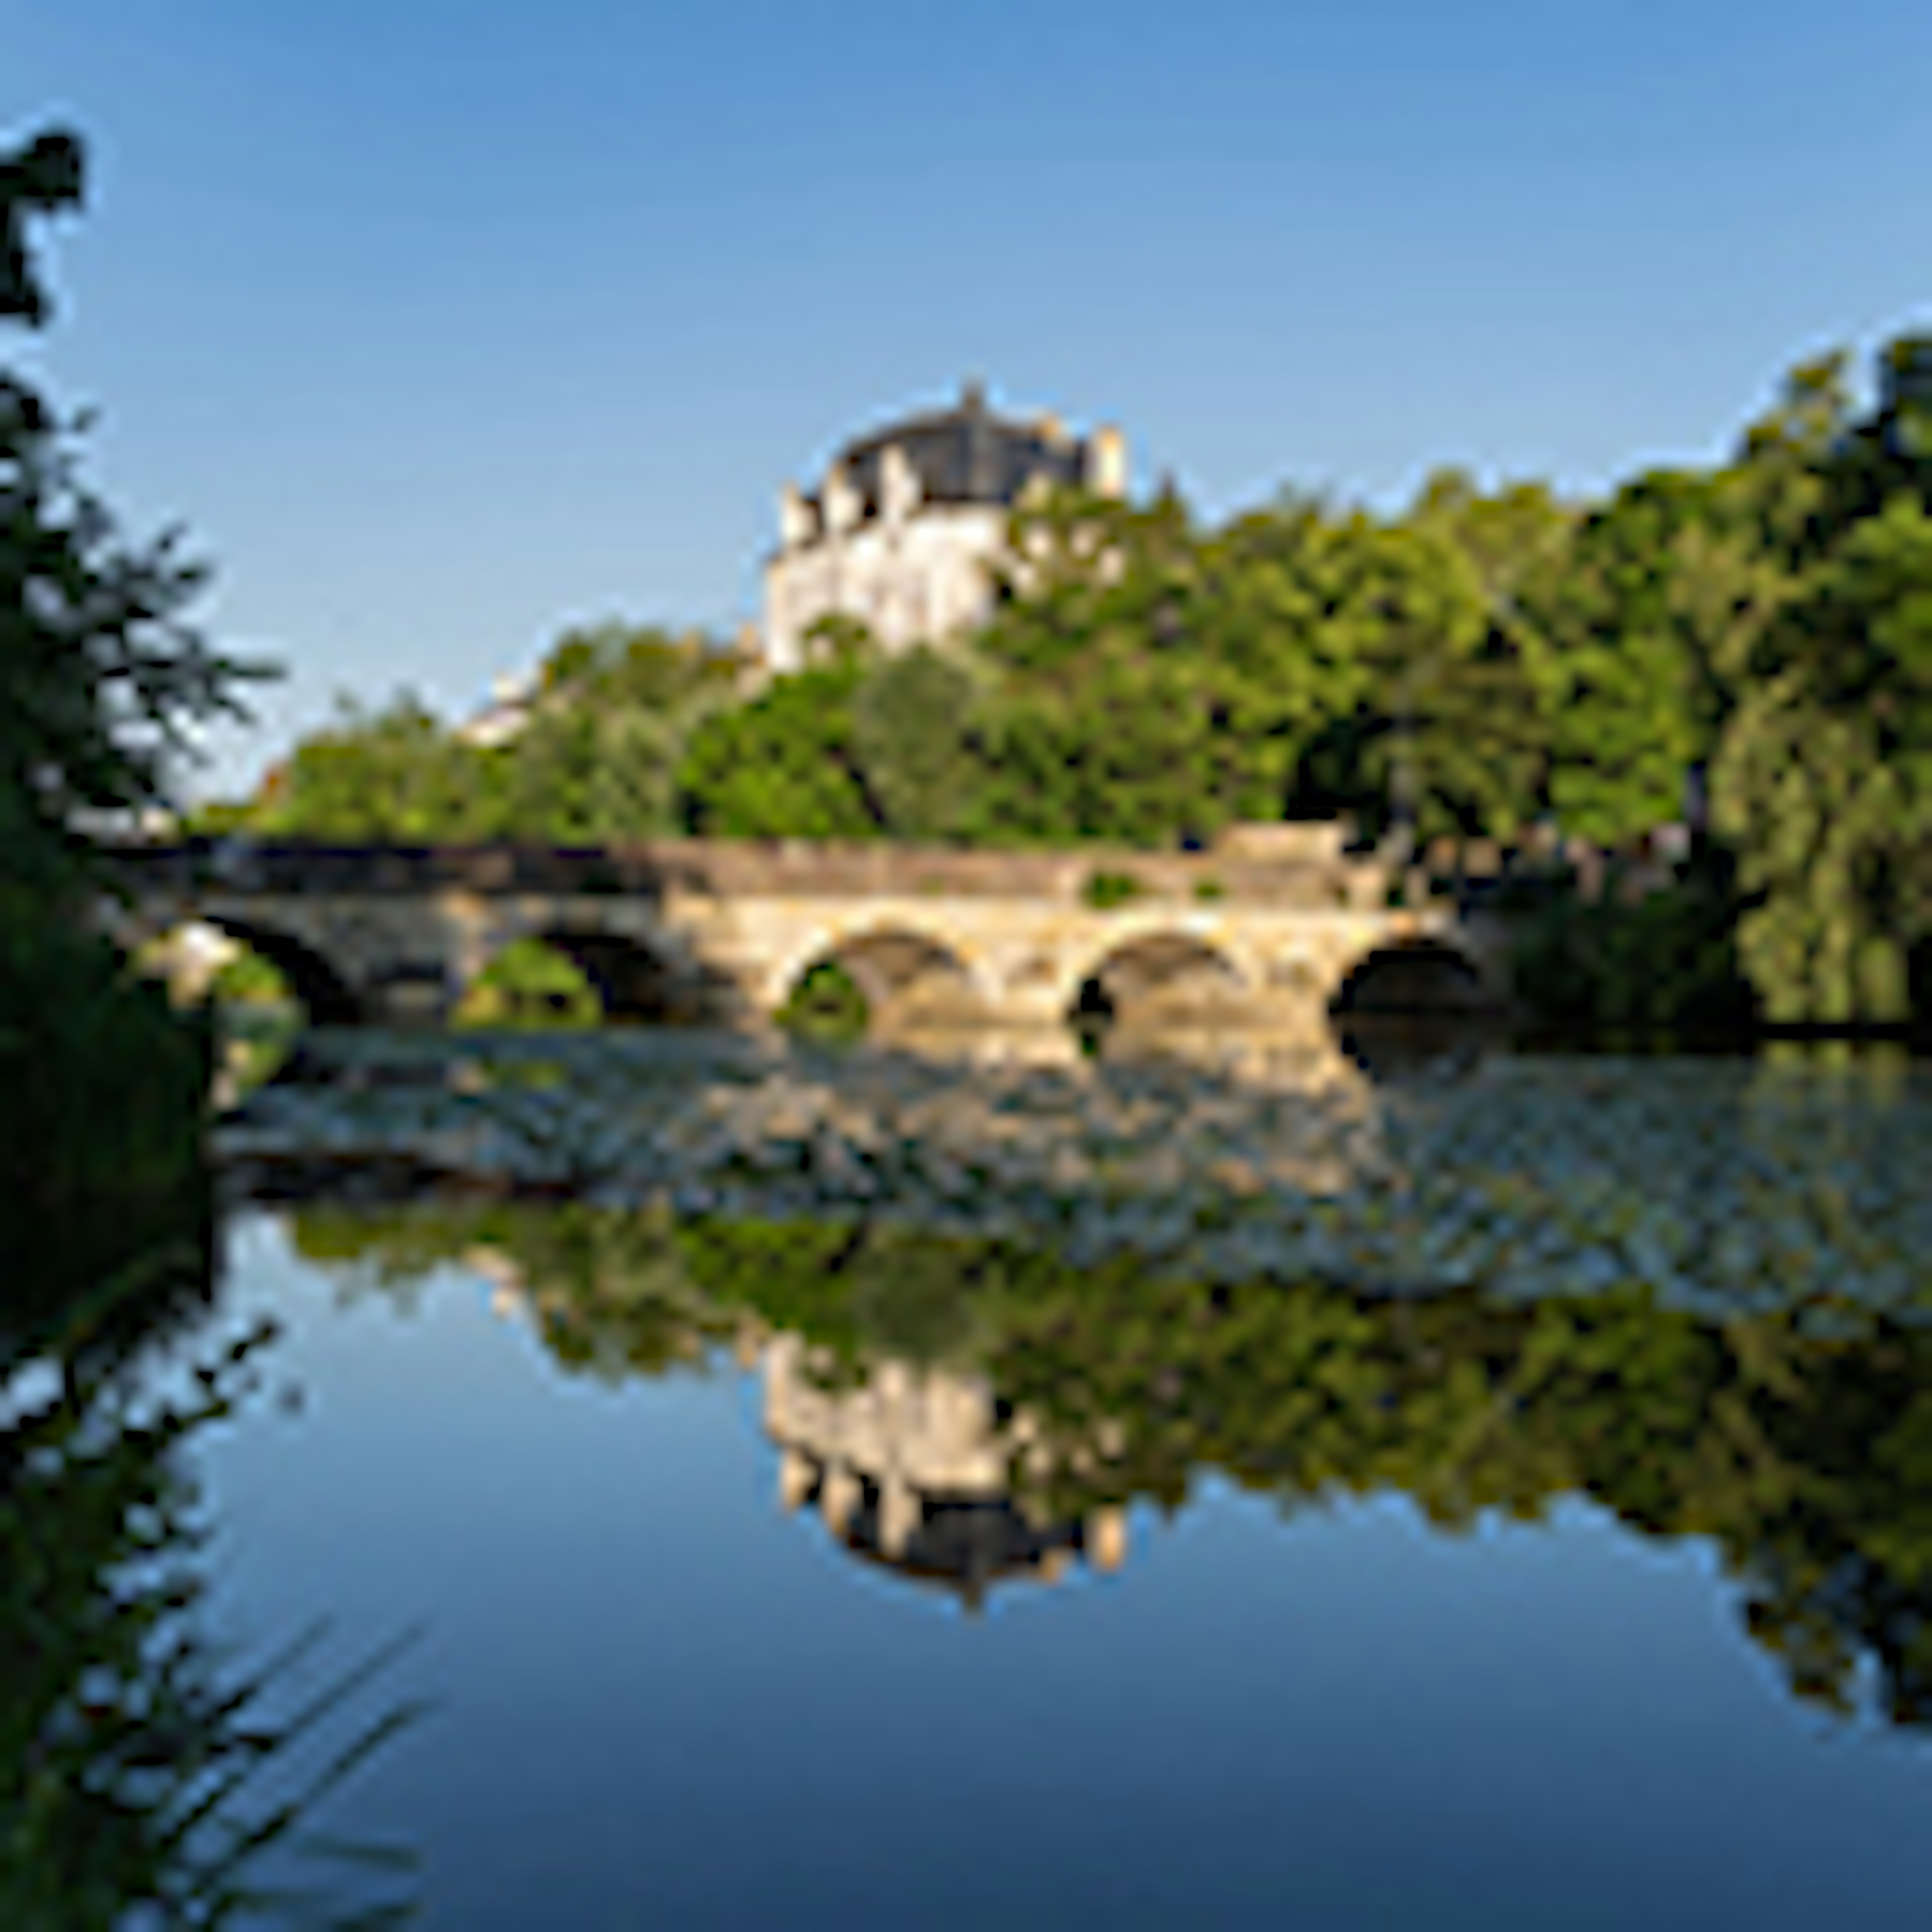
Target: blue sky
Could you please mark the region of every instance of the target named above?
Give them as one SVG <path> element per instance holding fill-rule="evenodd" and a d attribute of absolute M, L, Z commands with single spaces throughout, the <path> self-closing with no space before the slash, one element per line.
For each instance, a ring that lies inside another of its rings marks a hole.
<path fill-rule="evenodd" d="M 140 528 L 179 521 L 218 569 L 203 615 L 220 638 L 286 664 L 252 731 L 224 736 L 206 786 L 237 784 L 344 689 L 374 701 L 402 684 L 458 712 L 573 620 L 615 614 L 730 628 L 756 614 L 757 560 L 775 530 L 774 494 L 857 428 L 982 375 L 998 400 L 1124 425 L 1142 478 L 1167 470 L 1212 514 L 1264 500 L 1284 484 L 1391 501 L 1439 462 L 1591 488 L 1647 463 L 1714 456 L 1798 356 L 1932 322 L 1922 186 L 1932 176 L 1932 8 L 1901 0 L 1624 0 L 1613 8 L 1513 0 L 929 4 L 336 0 L 325 8 L 237 0 L 0 0 L 0 132 L 68 121 L 92 142 L 91 210 L 50 231 L 59 322 L 27 358 L 63 397 L 99 406 L 89 474 Z"/>

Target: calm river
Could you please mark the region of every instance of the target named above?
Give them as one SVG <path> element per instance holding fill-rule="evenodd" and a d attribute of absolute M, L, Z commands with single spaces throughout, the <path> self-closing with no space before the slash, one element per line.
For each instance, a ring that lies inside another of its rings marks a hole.
<path fill-rule="evenodd" d="M 319 1803 L 304 1830 L 407 1861 L 315 1865 L 337 1901 L 412 1900 L 431 1927 L 838 1926 L 1835 1927 L 1915 1922 L 1932 1893 L 1931 1276 L 1912 1180 L 1932 1174 L 1925 1075 L 1791 1075 L 1767 1100 L 1756 1072 L 1657 1063 L 1484 1099 L 1535 1132 L 1484 1142 L 1461 1100 L 1377 1129 L 1379 1160 L 1474 1147 L 1456 1184 L 1518 1217 L 1484 1250 L 1436 1194 L 1413 1237 L 1439 1281 L 1237 1265 L 1280 1234 L 1203 1208 L 1200 1244 L 1138 1257 L 1072 1209 L 1058 1240 L 933 1216 L 752 1214 L 721 1186 L 552 1202 L 446 1193 L 430 1202 L 239 1207 L 229 1218 L 216 1306 L 171 1348 L 172 1376 L 260 1321 L 274 1324 L 249 1395 L 182 1446 L 200 1496 L 206 1624 L 245 1662 L 326 1618 L 321 1640 L 273 1678 L 268 1702 L 282 1715 L 374 1652 L 382 1666 L 328 1708 L 313 1750 L 404 1704 L 424 1707 Z M 1334 1175 L 1312 1179 L 1300 1240 L 1349 1243 Z M 1268 1125 L 1248 1119 L 1237 1206 L 1268 1198 Z"/>

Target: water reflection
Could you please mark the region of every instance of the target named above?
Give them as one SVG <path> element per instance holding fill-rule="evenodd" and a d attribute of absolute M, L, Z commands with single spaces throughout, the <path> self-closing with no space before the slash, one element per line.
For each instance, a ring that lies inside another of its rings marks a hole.
<path fill-rule="evenodd" d="M 1342 1018 L 1336 1041 L 1341 1052 L 1372 1082 L 1384 1084 L 1424 1077 L 1436 1080 L 1462 1079 L 1478 1072 L 1486 1059 L 1508 1051 L 1511 1036 L 1507 1022 L 1494 1016 L 1364 1012 L 1352 1012 Z"/>
<path fill-rule="evenodd" d="M 562 1365 L 609 1377 L 703 1372 L 728 1348 L 762 1376 L 764 1425 L 779 1451 L 782 1502 L 814 1511 L 836 1546 L 899 1575 L 945 1581 L 970 1601 L 993 1586 L 1123 1560 L 1127 1508 L 1144 1501 L 1178 1510 L 1208 1471 L 1273 1498 L 1287 1519 L 1342 1497 L 1402 1494 L 1452 1533 L 1494 1516 L 1535 1520 L 1568 1496 L 1593 1498 L 1646 1538 L 1708 1539 L 1720 1553 L 1748 1630 L 1796 1696 L 1842 1712 L 1864 1706 L 1903 1726 L 1932 1722 L 1932 1329 L 1873 1312 L 1828 1328 L 1806 1306 L 1742 1297 L 1726 1312 L 1663 1307 L 1646 1292 L 1504 1298 L 1472 1288 L 1390 1298 L 1330 1282 L 1205 1280 L 1124 1259 L 1082 1268 L 1038 1250 L 884 1226 L 678 1221 L 670 1214 L 500 1203 L 364 1212 L 308 1209 L 294 1222 L 302 1251 L 395 1286 L 447 1261 L 486 1262 L 505 1310 L 525 1313 Z"/>
<path fill-rule="evenodd" d="M 1191 1025 L 1172 1023 L 1084 1033 L 1073 1026 L 1011 1026 L 987 1023 L 898 1025 L 871 1037 L 864 1052 L 899 1054 L 944 1068 L 1090 1070 L 1102 1080 L 1116 1070 L 1161 1066 L 1198 1078 L 1318 1089 L 1382 1076 L 1386 1064 L 1399 1075 L 1420 1062 L 1450 1057 L 1470 1065 L 1504 1041 L 1502 1031 L 1478 1020 L 1370 1016 L 1342 1030 L 1210 1021 Z"/>
<path fill-rule="evenodd" d="M 1106 1504 L 1082 1515 L 1057 1514 L 1046 1498 L 1052 1456 L 1048 1435 L 1030 1412 L 1007 1412 L 986 1375 L 954 1367 L 875 1357 L 856 1378 L 838 1377 L 832 1361 L 796 1333 L 768 1340 L 758 1352 L 765 1432 L 779 1451 L 780 1498 L 788 1510 L 815 1504 L 827 1532 L 856 1556 L 888 1566 L 900 1575 L 944 1585 L 976 1608 L 995 1582 L 1025 1579 L 1054 1582 L 1082 1555 L 1105 1569 L 1118 1568 L 1125 1552 L 1125 1510 Z"/>
<path fill-rule="evenodd" d="M 402 1705 L 372 1710 L 368 1694 L 387 1654 L 318 1676 L 316 1631 L 248 1669 L 240 1667 L 209 1636 L 202 1552 L 209 1534 L 189 1468 L 195 1444 L 250 1398 L 274 1334 L 263 1327 L 218 1342 L 197 1332 L 208 1312 L 214 1273 L 206 1195 L 195 1192 L 151 1226 L 76 1232 L 45 1226 L 20 1248 L 0 1342 L 0 1924 L 26 1931 L 268 1922 L 340 1926 L 398 1923 L 404 1914 L 395 1875 L 409 1861 L 392 1847 L 337 1848 L 357 1876 L 342 1883 L 326 1870 L 297 1882 L 289 1862 L 314 1846 L 309 1828 L 334 1788 L 416 1714 Z"/>
<path fill-rule="evenodd" d="M 375 1186 L 430 1178 L 750 1220 L 890 1218 L 934 1232 L 1046 1245 L 1087 1259 L 1122 1253 L 1158 1257 L 1232 1281 L 1265 1272 L 1428 1291 L 1463 1282 L 1526 1298 L 1643 1282 L 1666 1303 L 1724 1319 L 1756 1295 L 1778 1306 L 1808 1298 L 1828 1322 L 1840 1303 L 1905 1311 L 1932 1298 L 1931 1082 L 1904 1066 L 1787 1067 L 1769 1062 L 1498 1058 L 1375 1082 L 1337 1048 L 1228 1035 L 1217 1066 L 1149 1040 L 1137 1057 L 1046 1066 L 1016 1062 L 945 1066 L 904 1052 L 820 1055 L 745 1040 L 357 1043 L 329 1088 L 282 1092 L 227 1129 L 225 1150 L 248 1185 L 273 1198 L 323 1181 Z"/>

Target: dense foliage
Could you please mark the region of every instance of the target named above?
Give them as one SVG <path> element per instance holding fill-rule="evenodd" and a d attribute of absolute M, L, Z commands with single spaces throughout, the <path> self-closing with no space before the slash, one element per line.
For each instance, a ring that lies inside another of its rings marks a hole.
<path fill-rule="evenodd" d="M 58 1228 L 86 1226 L 110 1202 L 110 1225 L 130 1239 L 142 1215 L 198 1180 L 200 1130 L 211 1076 L 206 1027 L 172 1015 L 159 991 L 140 983 L 89 924 L 100 887 L 92 866 L 94 838 L 164 802 L 194 724 L 232 706 L 239 666 L 213 653 L 181 619 L 199 579 L 167 539 L 142 548 L 124 542 L 108 508 L 79 482 L 67 428 L 25 380 L 0 370 L 0 1232 L 9 1253 L 32 1254 Z M 50 134 L 0 162 L 0 313 L 37 325 L 49 308 L 22 236 L 25 218 L 76 206 L 82 184 L 81 147 L 71 136 Z"/>
<path fill-rule="evenodd" d="M 341 722 L 304 744 L 236 821 L 266 833 L 429 841 L 493 838 L 611 844 L 662 834 L 1162 846 L 1208 837 L 1232 820 L 1351 814 L 1366 837 L 1580 839 L 1619 848 L 1684 818 L 1719 847 L 1690 902 L 1652 917 L 1702 961 L 1676 1004 L 1621 976 L 1594 989 L 1572 974 L 1558 1005 L 1705 1013 L 1748 982 L 1747 1004 L 1780 1022 L 1895 1022 L 1932 968 L 1932 437 L 1925 429 L 1928 346 L 1902 340 L 1883 353 L 1876 403 L 1855 407 L 1840 358 L 1801 367 L 1722 465 L 1644 472 L 1598 502 L 1566 502 L 1533 482 L 1487 489 L 1454 471 L 1432 476 L 1405 511 L 1386 514 L 1292 495 L 1217 528 L 1201 528 L 1172 494 L 1141 506 L 1064 493 L 1018 508 L 992 618 L 975 637 L 886 656 L 849 620 L 827 623 L 808 666 L 773 680 L 706 640 L 614 626 L 565 638 L 543 664 L 527 724 L 499 743 L 471 742 L 408 702 Z M 1534 938 L 1584 962 L 1598 933 Z"/>
<path fill-rule="evenodd" d="M 289 1720 L 286 1676 L 297 1653 L 244 1670 L 206 1634 L 190 1440 L 231 1412 L 261 1334 L 202 1360 L 183 1397 L 143 1396 L 141 1363 L 212 1300 L 214 1210 L 201 1142 L 213 1064 L 206 1018 L 178 1015 L 94 931 L 96 838 L 166 802 L 194 724 L 231 706 L 238 672 L 180 622 L 198 580 L 166 542 L 130 548 L 106 506 L 78 482 L 66 429 L 24 380 L 0 370 L 0 1924 L 105 1931 L 136 1921 L 177 1925 L 350 1922 L 322 1889 L 272 1894 L 260 1880 L 262 1855 L 292 1842 L 328 1789 L 412 1714 L 400 1708 L 374 1719 L 304 1766 L 302 1742 L 359 1688 L 360 1674 L 340 1675 Z M 25 218 L 76 206 L 82 188 L 82 148 L 73 136 L 50 134 L 0 160 L 0 316 L 38 326 L 50 309 L 26 244 Z"/>
<path fill-rule="evenodd" d="M 607 846 L 673 832 L 682 824 L 674 777 L 697 724 L 730 697 L 736 674 L 732 658 L 699 638 L 610 624 L 566 633 L 542 664 L 520 727 L 501 739 L 475 739 L 446 730 L 419 702 L 404 694 L 374 711 L 346 704 L 334 723 L 300 743 L 246 810 L 217 807 L 202 817 L 205 827 L 346 842 L 466 842 L 513 838 L 563 846 Z"/>

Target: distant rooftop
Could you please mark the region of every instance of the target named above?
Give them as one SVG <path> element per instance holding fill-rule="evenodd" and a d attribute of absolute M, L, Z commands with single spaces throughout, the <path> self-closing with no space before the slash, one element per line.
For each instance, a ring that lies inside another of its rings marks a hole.
<path fill-rule="evenodd" d="M 883 502 L 886 452 L 894 447 L 902 453 L 918 483 L 922 502 L 1011 507 L 1036 478 L 1054 485 L 1080 487 L 1091 478 L 1088 440 L 1068 434 L 1056 416 L 1042 414 L 1025 417 L 1003 415 L 990 408 L 981 386 L 969 382 L 950 408 L 910 416 L 866 434 L 842 446 L 833 460 L 859 500 L 860 520 L 878 515 Z M 811 493 L 802 500 L 815 513 L 820 510 L 823 493 Z"/>

